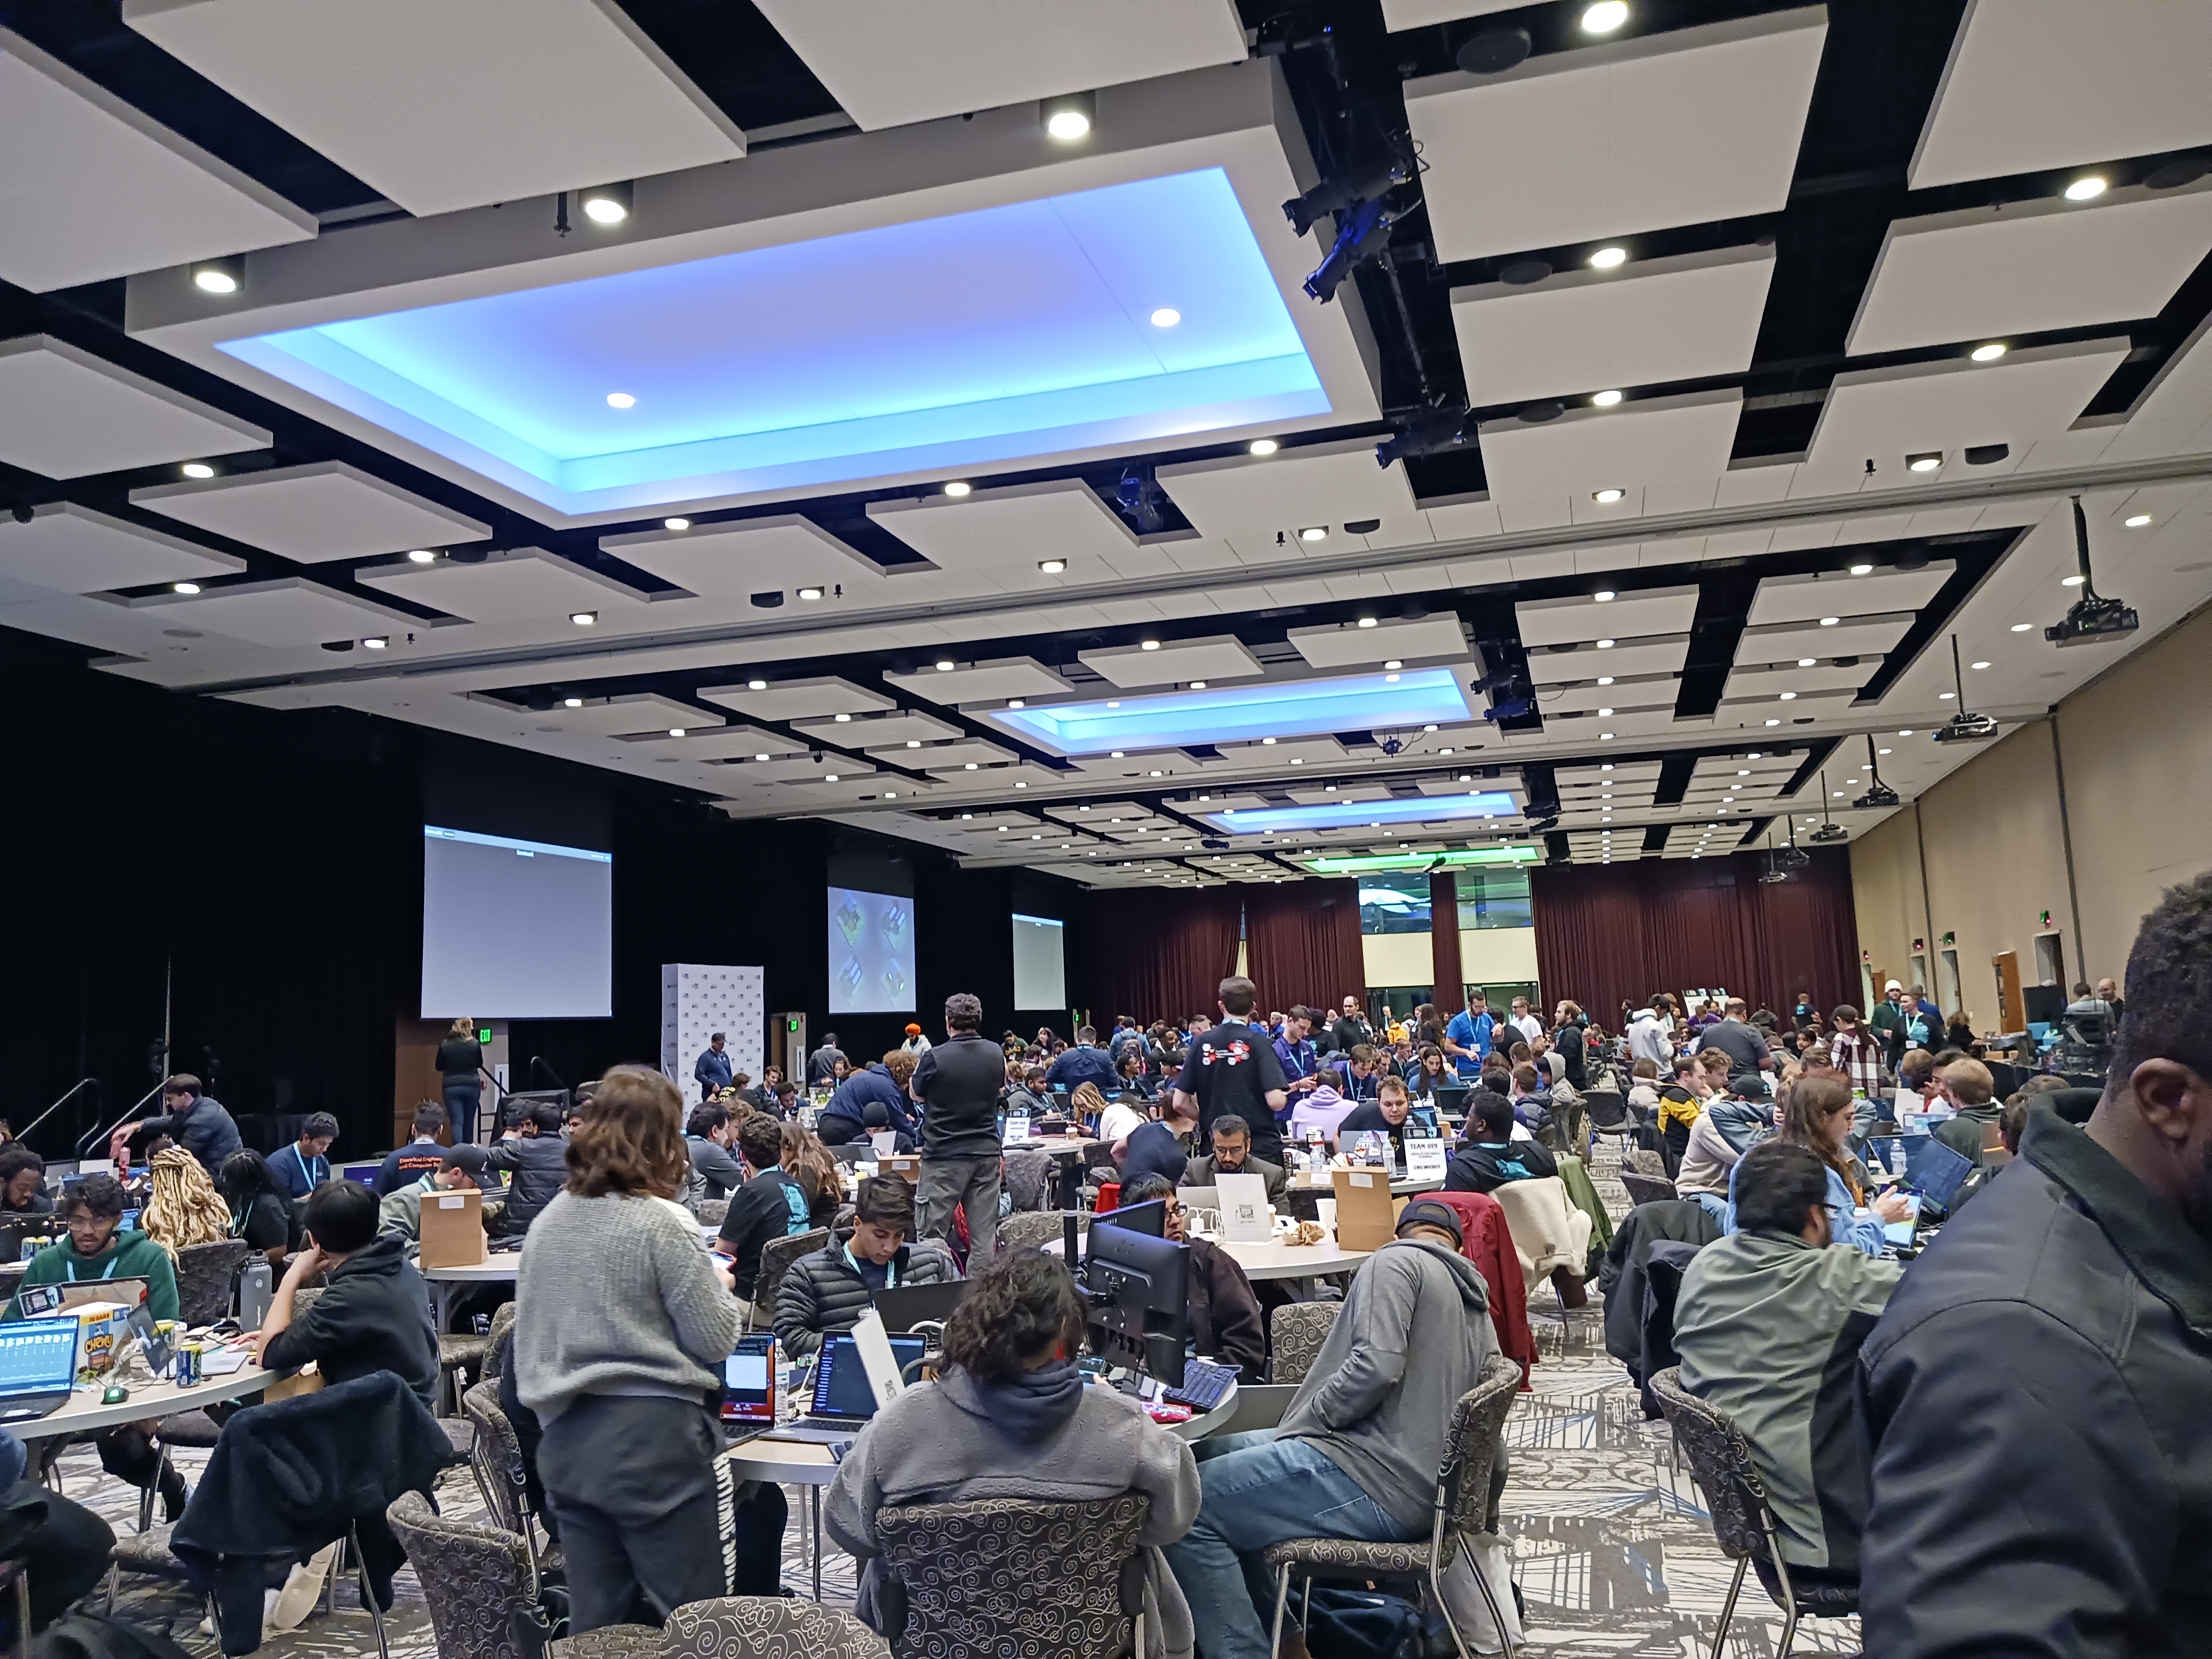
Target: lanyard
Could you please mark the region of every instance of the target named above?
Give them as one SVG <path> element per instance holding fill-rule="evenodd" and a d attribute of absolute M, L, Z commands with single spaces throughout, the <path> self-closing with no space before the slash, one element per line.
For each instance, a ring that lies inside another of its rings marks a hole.
<path fill-rule="evenodd" d="M 311 1192 L 319 1184 L 314 1168 L 311 1167 L 306 1156 L 300 1150 L 298 1144 L 295 1142 L 288 1149 L 294 1152 L 295 1161 Z M 314 1164 L 327 1171 L 327 1161 L 319 1156 L 314 1161 Z"/>
<path fill-rule="evenodd" d="M 112 1275 L 120 1255 L 111 1255 L 109 1261 L 98 1276 L 100 1280 L 105 1280 Z M 78 1277 L 76 1262 L 72 1261 L 66 1264 L 66 1270 L 70 1282 L 76 1282 Z"/>
<path fill-rule="evenodd" d="M 885 1289 L 896 1288 L 896 1258 L 884 1264 L 885 1271 Z M 857 1274 L 860 1273 L 860 1267 L 848 1242 L 843 1249 L 848 1262 Z"/>

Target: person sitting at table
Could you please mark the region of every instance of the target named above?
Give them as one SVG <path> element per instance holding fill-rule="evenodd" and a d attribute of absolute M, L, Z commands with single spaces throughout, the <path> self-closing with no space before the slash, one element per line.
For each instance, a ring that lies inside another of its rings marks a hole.
<path fill-rule="evenodd" d="M 291 1200 L 303 1200 L 332 1178 L 328 1152 L 340 1132 L 337 1118 L 328 1112 L 316 1112 L 306 1118 L 297 1139 L 276 1152 L 269 1161 L 270 1170 Z"/>
<path fill-rule="evenodd" d="M 1090 1127 L 1091 1134 L 1111 1146 L 1121 1142 L 1148 1120 L 1139 1103 L 1117 1098 L 1109 1103 L 1095 1085 L 1085 1081 L 1076 1085 L 1070 1097 L 1070 1110 Z"/>
<path fill-rule="evenodd" d="M 1355 1109 L 1355 1103 L 1340 1094 L 1331 1082 L 1324 1080 L 1309 1091 L 1296 1095 L 1285 1138 L 1285 1143 L 1310 1146 L 1316 1130 L 1331 1146 L 1336 1146 L 1340 1123 Z"/>
<path fill-rule="evenodd" d="M 786 1121 L 779 1125 L 783 1144 L 782 1167 L 799 1185 L 807 1200 L 811 1227 L 830 1227 L 845 1202 L 844 1167 L 812 1133 L 796 1121 Z"/>
<path fill-rule="evenodd" d="M 757 1284 L 763 1249 L 770 1240 L 805 1232 L 812 1226 L 810 1206 L 802 1185 L 782 1167 L 784 1127 L 764 1116 L 754 1116 L 738 1127 L 738 1146 L 750 1176 L 731 1198 L 719 1232 L 719 1243 L 732 1261 L 732 1290 L 749 1323 L 766 1322 L 751 1305 Z"/>
<path fill-rule="evenodd" d="M 888 1112 L 880 1102 L 870 1101 L 864 1109 L 864 1127 L 867 1139 L 873 1144 L 875 1137 L 884 1133 L 893 1133 L 894 1139 L 890 1152 L 893 1156 L 913 1155 L 917 1152 L 917 1144 L 913 1135 L 902 1130 L 896 1130 L 891 1127 Z"/>
<path fill-rule="evenodd" d="M 440 1165 L 379 1200 L 379 1232 L 400 1237 L 410 1261 L 419 1254 L 421 1203 L 433 1191 L 466 1191 L 477 1188 L 487 1156 L 484 1148 L 466 1143 L 450 1148 L 442 1148 Z"/>
<path fill-rule="evenodd" d="M 774 1316 L 776 1338 L 790 1357 L 805 1358 L 819 1349 L 824 1335 L 850 1330 L 872 1304 L 873 1292 L 887 1288 L 947 1282 L 959 1277 L 950 1258 L 933 1243 L 908 1246 L 915 1224 L 913 1185 L 896 1176 L 878 1176 L 860 1182 L 851 1233 L 832 1238 L 822 1250 L 795 1260 L 783 1279 Z"/>
<path fill-rule="evenodd" d="M 230 1237 L 245 1240 L 252 1250 L 263 1255 L 273 1268 L 281 1269 L 292 1245 L 295 1216 L 292 1198 L 257 1151 L 244 1149 L 225 1159 L 218 1172 L 217 1190 L 230 1212 Z"/>
<path fill-rule="evenodd" d="M 1437 1477 L 1454 1406 L 1478 1381 L 1498 1346 L 1483 1275 L 1462 1252 L 1461 1221 L 1443 1202 L 1416 1199 L 1400 1213 L 1394 1238 L 1359 1265 L 1337 1318 L 1277 1429 L 1220 1437 L 1200 1462 L 1202 1504 L 1187 1537 L 1169 1547 L 1169 1560 L 1192 1610 L 1198 1644 L 1208 1659 L 1266 1659 L 1276 1577 L 1261 1562 L 1267 1547 L 1289 1538 L 1322 1535 L 1378 1541 L 1407 1541 L 1429 1536 Z M 1493 1510 L 1505 1472 L 1501 1443 L 1488 1501 Z"/>
<path fill-rule="evenodd" d="M 1490 1091 L 1478 1091 L 1468 1097 L 1468 1134 L 1445 1170 L 1444 1190 L 1488 1193 L 1512 1181 L 1554 1177 L 1559 1170 L 1552 1152 L 1532 1139 L 1515 1139 L 1513 1133 L 1516 1122 L 1513 1103 L 1504 1097 Z"/>
<path fill-rule="evenodd" d="M 218 1242 L 231 1237 L 231 1215 L 204 1165 L 181 1146 L 169 1146 L 153 1154 L 150 1163 L 150 1187 L 140 1218 L 141 1230 L 150 1238 L 173 1253 L 195 1245 Z"/>
<path fill-rule="evenodd" d="M 1723 1091 L 1709 1098 L 1690 1130 L 1674 1179 L 1678 1196 L 1697 1202 L 1725 1227 L 1732 1172 L 1747 1151 L 1775 1133 L 1776 1109 L 1771 1103 L 1733 1099 Z M 1723 1082 L 1730 1058 L 1724 1053 L 1719 1053 Z"/>
<path fill-rule="evenodd" d="M 436 1102 L 423 1099 L 415 1106 L 410 1131 L 411 1142 L 386 1155 L 369 1186 L 380 1198 L 439 1169 L 443 1150 L 437 1138 L 449 1126 L 445 1109 Z"/>
<path fill-rule="evenodd" d="M 513 1358 L 519 1398 L 542 1425 L 537 1468 L 560 1534 L 575 1633 L 627 1622 L 659 1624 L 678 1605 L 723 1595 L 773 1593 L 787 1509 L 780 1489 L 767 1482 L 746 1487 L 726 1536 L 714 1465 L 725 1448 L 713 1403 L 742 1326 L 729 1275 L 702 1247 L 696 1221 L 676 1200 L 688 1177 L 681 1097 L 670 1080 L 641 1066 L 620 1066 L 602 1079 L 592 1112 L 569 1139 L 570 1178 L 526 1239 L 519 1268 Z"/>
<path fill-rule="evenodd" d="M 1146 1055 L 1133 1048 L 1125 1050 L 1116 1066 L 1122 1094 L 1146 1100 L 1153 1098 L 1154 1090 L 1146 1073 Z"/>
<path fill-rule="evenodd" d="M 45 1190 L 46 1164 L 40 1155 L 19 1143 L 12 1142 L 0 1148 L 0 1215 L 15 1216 L 49 1215 L 54 1211 L 54 1204 Z"/>
<path fill-rule="evenodd" d="M 1166 1238 L 1188 1244 L 1188 1339 L 1190 1353 L 1240 1367 L 1243 1381 L 1255 1382 L 1261 1381 L 1267 1346 L 1259 1301 L 1240 1264 L 1224 1249 L 1208 1240 L 1188 1235 L 1186 1213 L 1170 1180 L 1158 1173 L 1146 1173 L 1122 1183 L 1119 1201 L 1123 1207 L 1158 1200 L 1164 1201 L 1164 1226 Z"/>
<path fill-rule="evenodd" d="M 1872 1257 L 1885 1255 L 1884 1224 L 1905 1220 L 1911 1212 L 1904 1198 L 1893 1191 L 1875 1196 L 1868 1192 L 1865 1170 L 1844 1146 L 1851 1127 L 1853 1103 L 1848 1086 L 1838 1078 L 1801 1075 L 1782 1098 L 1780 1127 L 1774 1139 L 1810 1149 L 1827 1170 L 1826 1196 L 1831 1243 L 1848 1245 Z M 1738 1224 L 1733 1214 L 1724 1225 L 1732 1231 Z"/>
<path fill-rule="evenodd" d="M 1659 1096 L 1659 1075 L 1657 1063 L 1649 1059 L 1638 1059 L 1632 1063 L 1631 1085 L 1625 1102 L 1636 1113 L 1645 1115 L 1656 1113 Z"/>
<path fill-rule="evenodd" d="M 1343 1146 L 1346 1135 L 1379 1131 L 1389 1134 L 1394 1160 L 1402 1164 L 1405 1156 L 1404 1141 L 1410 1125 L 1413 1132 L 1433 1136 L 1438 1132 L 1433 1108 L 1413 1108 L 1405 1083 L 1398 1078 L 1388 1077 L 1380 1079 L 1376 1097 L 1357 1105 L 1337 1125 L 1338 1145 Z"/>
<path fill-rule="evenodd" d="M 1341 1064 L 1332 1062 L 1330 1068 L 1337 1073 L 1339 1092 L 1346 1098 L 1359 1103 L 1373 1102 L 1389 1068 L 1372 1046 L 1364 1042 L 1353 1045 L 1341 1055 Z"/>
<path fill-rule="evenodd" d="M 560 1108 L 542 1101 L 525 1105 L 513 1124 L 514 1135 L 502 1138 L 486 1151 L 485 1168 L 511 1172 L 508 1195 L 498 1225 L 501 1234 L 509 1237 L 524 1233 L 564 1188 L 568 1177 L 567 1142 L 562 1133 L 565 1117 Z"/>
<path fill-rule="evenodd" d="M 1433 1099 L 1439 1086 L 1457 1086 L 1459 1080 L 1448 1066 L 1441 1049 L 1433 1046 L 1424 1046 L 1418 1052 L 1413 1067 L 1407 1074 L 1409 1092 L 1415 1098 Z"/>
<path fill-rule="evenodd" d="M 735 1137 L 736 1121 L 727 1106 L 714 1103 L 704 1103 L 691 1109 L 685 1123 L 685 1142 L 691 1170 L 684 1200 L 693 1205 L 707 1200 L 725 1198 L 744 1183 L 744 1172 L 728 1151 Z"/>
<path fill-rule="evenodd" d="M 438 1344 L 429 1319 L 428 1288 L 407 1255 L 405 1240 L 379 1231 L 380 1202 L 365 1184 L 345 1180 L 320 1187 L 307 1201 L 304 1248 L 290 1261 L 267 1310 L 255 1346 L 256 1362 L 272 1370 L 295 1370 L 313 1361 L 327 1385 L 381 1371 L 393 1372 L 430 1409 L 435 1409 L 440 1376 Z M 309 1277 L 327 1272 L 327 1285 L 305 1312 L 294 1318 L 295 1293 Z"/>
<path fill-rule="evenodd" d="M 908 1388 L 871 1419 L 841 1462 L 823 1502 L 823 1523 L 830 1537 L 861 1565 L 855 1613 L 879 1632 L 897 1628 L 877 1518 L 886 1506 L 1007 1498 L 1060 1502 L 1102 1500 L 1134 1492 L 1148 1499 L 1148 1516 L 1137 1537 L 1144 1556 L 1145 1659 L 1191 1651 L 1191 1613 L 1158 1551 L 1185 1534 L 1199 1508 L 1200 1484 L 1189 1446 L 1147 1417 L 1134 1400 L 1110 1388 L 1088 1387 L 1073 1362 L 1085 1338 L 1085 1307 L 1064 1264 L 1035 1249 L 1001 1255 L 976 1276 L 945 1329 L 945 1370 L 935 1382 Z"/>
<path fill-rule="evenodd" d="M 1079 1084 L 1088 1081 L 1103 1090 L 1118 1087 L 1118 1075 L 1112 1059 L 1104 1049 L 1097 1046 L 1096 1029 L 1086 1024 L 1077 1030 L 1075 1045 L 1062 1051 L 1048 1067 L 1048 1086 L 1054 1089 L 1065 1087 L 1072 1092 Z"/>
<path fill-rule="evenodd" d="M 907 1088 L 918 1064 L 918 1055 L 902 1048 L 894 1048 L 861 1072 L 854 1073 L 840 1083 L 817 1121 L 815 1132 L 825 1146 L 838 1146 L 861 1139 L 866 1133 L 866 1106 L 871 1100 L 884 1105 L 886 1122 L 911 1135 L 914 1130 Z"/>
<path fill-rule="evenodd" d="M 1516 1064 L 1510 1075 L 1510 1096 L 1516 1120 L 1541 1139 L 1553 1133 L 1552 1109 L 1554 1101 L 1539 1070 L 1533 1062 L 1525 1060 Z M 1516 1048 L 1527 1046 L 1516 1043 Z"/>
<path fill-rule="evenodd" d="M 1231 1113 L 1216 1119 L 1212 1129 L 1211 1155 L 1188 1160 L 1179 1184 L 1192 1187 L 1215 1187 L 1221 1175 L 1255 1174 L 1265 1179 L 1267 1196 L 1271 1204 L 1281 1200 L 1288 1176 L 1282 1166 L 1252 1156 L 1252 1138 L 1249 1124 L 1240 1116 Z"/>
<path fill-rule="evenodd" d="M 32 1633 L 41 1632 L 94 1589 L 111 1565 L 116 1536 L 108 1524 L 92 1510 L 28 1477 L 32 1465 L 25 1443 L 10 1431 L 0 1427 L 0 1508 L 7 1517 L 0 1526 L 0 1547 L 24 1576 Z M 11 1651 L 46 1651 L 43 1643 L 35 1648 L 14 1628 L 16 1605 L 12 1593 L 0 1610 L 0 1632 Z"/>
<path fill-rule="evenodd" d="M 1142 1122 L 1111 1146 L 1125 1190 L 1129 1182 L 1148 1173 L 1156 1173 L 1172 1185 L 1188 1166 L 1191 1140 L 1197 1124 L 1197 1103 L 1188 1095 L 1171 1093 L 1162 1104 L 1163 1118 Z"/>

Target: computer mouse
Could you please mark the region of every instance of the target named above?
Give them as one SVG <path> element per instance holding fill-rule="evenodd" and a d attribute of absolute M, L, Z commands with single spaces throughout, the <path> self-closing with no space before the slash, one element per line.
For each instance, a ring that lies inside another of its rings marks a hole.
<path fill-rule="evenodd" d="M 121 1383 L 112 1383 L 103 1392 L 101 1403 L 110 1405 L 127 1402 L 130 1397 L 129 1390 Z"/>

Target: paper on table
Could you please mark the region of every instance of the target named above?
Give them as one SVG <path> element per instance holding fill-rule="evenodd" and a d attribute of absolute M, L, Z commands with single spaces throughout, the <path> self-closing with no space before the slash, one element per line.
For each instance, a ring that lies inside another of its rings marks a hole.
<path fill-rule="evenodd" d="M 1418 1138 L 1408 1136 L 1404 1142 L 1408 1181 L 1443 1180 L 1445 1173 L 1447 1158 L 1444 1143 L 1438 1138 Z"/>
<path fill-rule="evenodd" d="M 1275 1232 L 1274 1215 L 1267 1196 L 1265 1178 L 1255 1174 L 1223 1173 L 1217 1176 L 1218 1206 L 1221 1214 L 1224 1242 L 1266 1243 L 1273 1241 Z"/>

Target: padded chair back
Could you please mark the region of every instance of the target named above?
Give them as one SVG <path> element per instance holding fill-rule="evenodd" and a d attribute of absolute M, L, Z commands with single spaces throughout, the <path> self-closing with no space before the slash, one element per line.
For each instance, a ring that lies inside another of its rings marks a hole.
<path fill-rule="evenodd" d="M 1679 1195 L 1674 1182 L 1662 1176 L 1648 1175 L 1624 1169 L 1620 1174 L 1620 1178 L 1633 1205 L 1677 1199 Z"/>
<path fill-rule="evenodd" d="M 702 1199 L 691 1206 L 702 1225 L 719 1227 L 726 1217 L 730 1200 L 726 1196 L 719 1198 Z"/>
<path fill-rule="evenodd" d="M 1130 1648 L 1133 1614 L 1140 1607 L 1141 1565 L 1133 1561 L 1150 1503 L 1133 1492 L 1104 1500 L 1055 1502 L 1003 1499 L 946 1504 L 887 1506 L 878 1511 L 878 1528 L 887 1564 L 903 1586 L 907 1605 L 906 1626 L 890 1644 L 895 1656 L 1035 1653 L 1060 1659 L 1109 1659 Z"/>
<path fill-rule="evenodd" d="M 1639 1147 L 1627 1149 L 1628 1167 L 1645 1176 L 1665 1178 L 1668 1173 L 1662 1153 L 1653 1148 Z"/>
<path fill-rule="evenodd" d="M 1584 1091 L 1583 1098 L 1589 1109 L 1591 1125 L 1598 1133 L 1625 1131 L 1628 1127 L 1626 1108 L 1623 1097 L 1616 1091 L 1591 1090 Z"/>
<path fill-rule="evenodd" d="M 1297 1303 L 1278 1307 L 1273 1312 L 1270 1323 L 1273 1357 L 1271 1381 L 1279 1383 L 1304 1382 L 1343 1305 L 1338 1301 Z"/>
<path fill-rule="evenodd" d="M 471 1461 L 492 1520 L 501 1528 L 526 1537 L 526 1472 L 517 1435 L 500 1403 L 496 1383 L 487 1381 L 467 1389 L 461 1401 L 463 1413 L 476 1428 Z"/>
<path fill-rule="evenodd" d="M 1018 1249 L 1039 1247 L 1064 1237 L 1063 1213 L 1056 1211 L 1017 1211 L 1000 1222 L 997 1233 L 998 1249 L 1002 1253 Z"/>
<path fill-rule="evenodd" d="M 499 1306 L 491 1316 L 488 1334 L 488 1349 L 483 1375 L 486 1381 L 495 1380 L 503 1371 L 512 1346 L 505 1341 L 514 1330 L 518 1304 L 511 1300 Z"/>
<path fill-rule="evenodd" d="M 1492 1474 L 1504 1425 L 1523 1380 L 1520 1364 L 1501 1354 L 1492 1353 L 1476 1384 L 1455 1402 L 1448 1431 L 1437 1500 L 1438 1555 L 1444 1559 L 1462 1535 L 1472 1537 L 1486 1531 Z"/>
<path fill-rule="evenodd" d="M 787 1598 L 732 1596 L 687 1603 L 674 1609 L 663 1627 L 658 1652 L 660 1659 L 880 1659 L 885 1650 L 882 1639 L 849 1614 L 807 1601 Z"/>
<path fill-rule="evenodd" d="M 763 1248 L 754 1298 L 757 1322 L 766 1323 L 773 1316 L 781 1282 L 792 1263 L 803 1255 L 823 1249 L 830 1240 L 829 1229 L 816 1228 L 797 1235 L 769 1240 Z"/>
<path fill-rule="evenodd" d="M 1719 1547 L 1729 1559 L 1771 1559 L 1774 1521 L 1744 1437 L 1726 1414 L 1690 1394 L 1681 1385 L 1679 1367 L 1670 1367 L 1650 1376 L 1649 1385 L 1668 1423 L 1677 1444 L 1706 1501 Z"/>
<path fill-rule="evenodd" d="M 1043 1151 L 1022 1150 L 1018 1147 L 1009 1147 L 1003 1154 L 1006 1189 L 1010 1194 L 1014 1212 L 1042 1212 L 1048 1205 L 1054 1157 Z"/>
<path fill-rule="evenodd" d="M 234 1238 L 186 1246 L 179 1250 L 175 1273 L 180 1325 L 192 1327 L 206 1325 L 228 1316 L 232 1311 L 236 1279 L 252 1249 L 246 1240 Z"/>
<path fill-rule="evenodd" d="M 434 1512 L 421 1493 L 410 1492 L 394 1501 L 386 1510 L 386 1517 L 419 1580 L 429 1611 L 439 1659 L 525 1659 L 515 1628 L 517 1616 L 530 1620 L 537 1607 L 529 1555 L 521 1537 L 504 1528 L 444 1517 Z"/>

